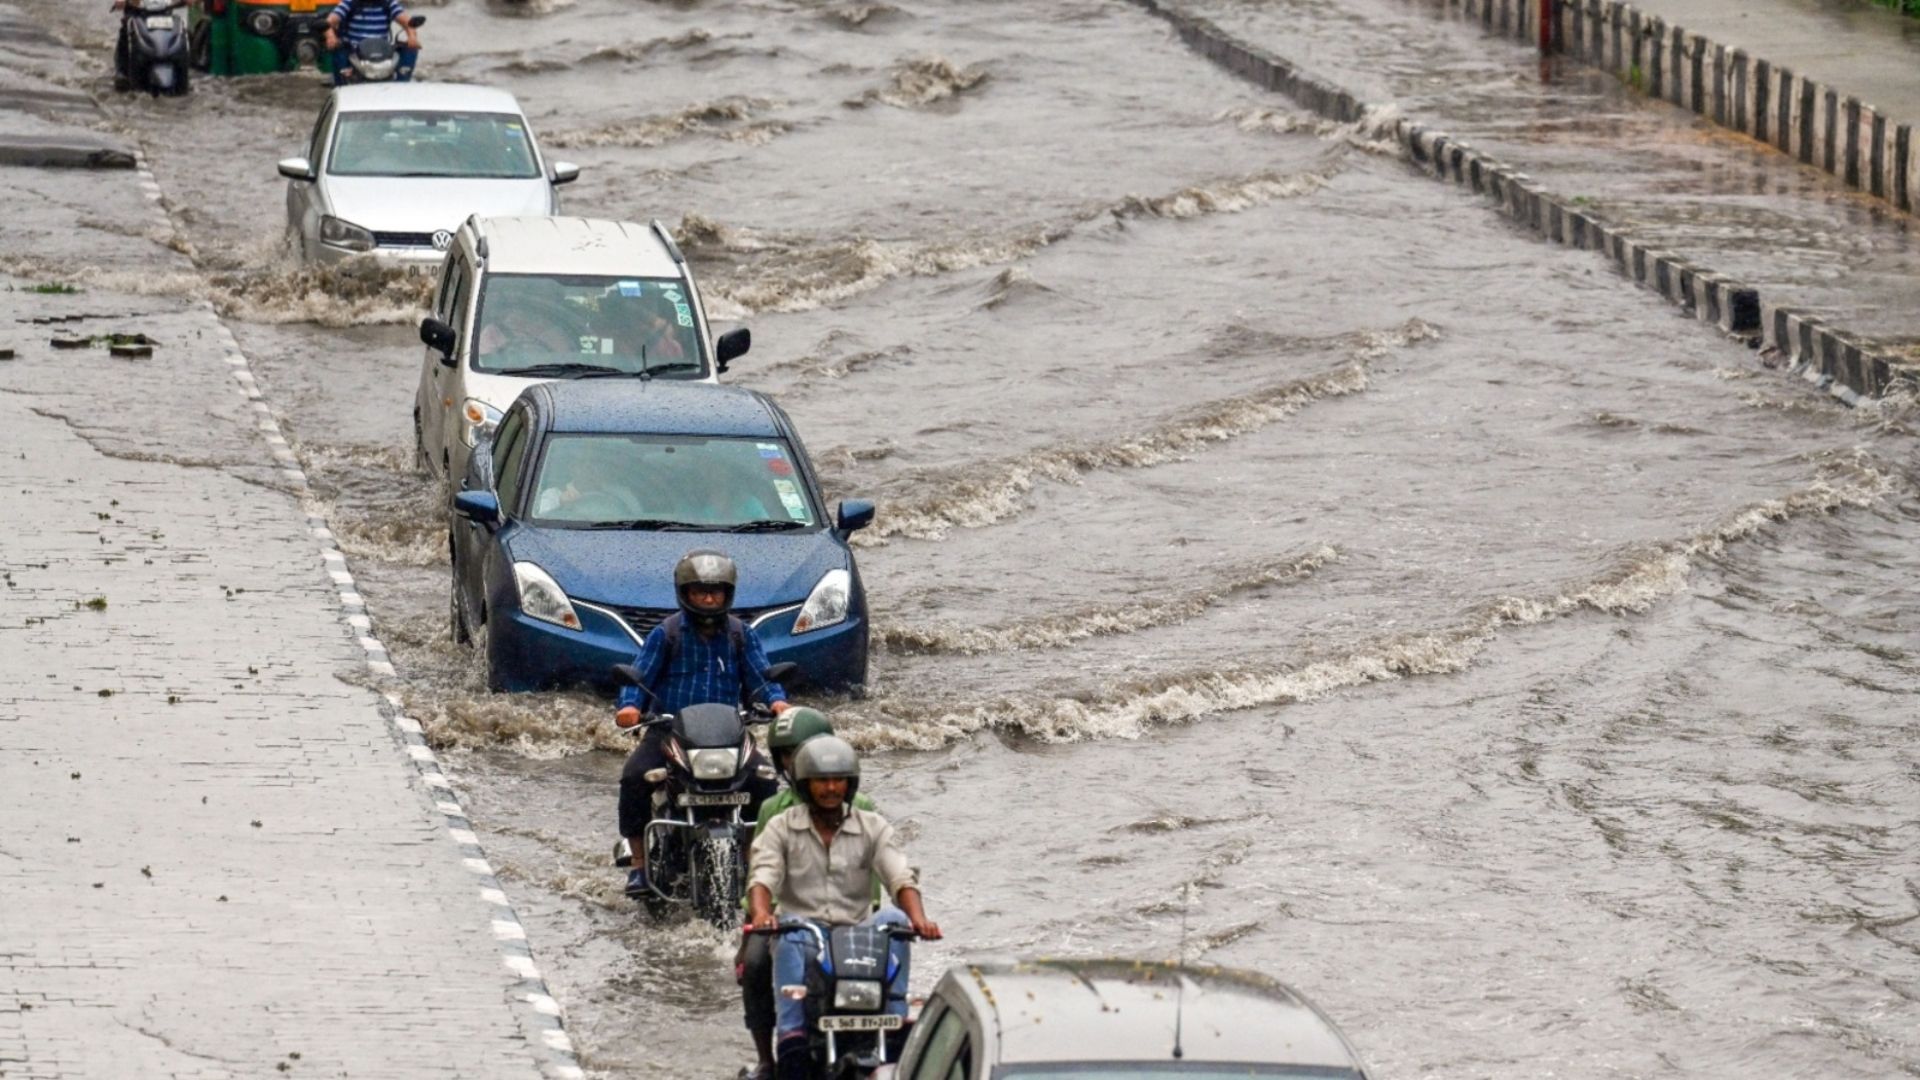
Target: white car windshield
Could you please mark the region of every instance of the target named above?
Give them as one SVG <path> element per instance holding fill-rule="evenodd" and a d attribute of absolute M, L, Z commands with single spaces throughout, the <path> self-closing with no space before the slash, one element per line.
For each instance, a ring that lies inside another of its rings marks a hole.
<path fill-rule="evenodd" d="M 547 439 L 534 490 L 531 517 L 540 524 L 577 528 L 613 528 L 706 531 L 786 531 L 812 527 L 816 521 L 813 501 L 795 465 L 792 449 L 784 440 L 687 436 L 556 434 Z"/>
<path fill-rule="evenodd" d="M 541 176 L 523 119 L 515 114 L 395 111 L 391 112 L 349 112 L 340 114 L 327 169 L 329 175 L 359 177 L 426 177 L 480 179 L 537 179 Z"/>
<path fill-rule="evenodd" d="M 597 374 L 636 374 L 644 370 L 668 377 L 699 378 L 707 373 L 701 340 L 684 283 L 677 279 L 491 274 L 486 277 L 474 326 L 473 366 L 482 372 L 540 377 L 579 377 Z"/>

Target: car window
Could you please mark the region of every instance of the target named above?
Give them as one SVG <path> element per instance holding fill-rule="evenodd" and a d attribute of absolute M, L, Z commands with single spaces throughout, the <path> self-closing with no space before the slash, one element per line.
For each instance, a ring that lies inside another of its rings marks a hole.
<path fill-rule="evenodd" d="M 456 248 L 444 267 L 433 313 L 444 321 L 448 319 L 458 292 L 463 291 L 464 281 L 464 260 Z"/>
<path fill-rule="evenodd" d="M 455 112 L 385 111 L 342 113 L 336 126 L 327 168 L 328 175 L 351 176 L 536 179 L 541 177 L 523 119 L 515 114 Z"/>
<path fill-rule="evenodd" d="M 908 1080 L 965 1080 L 970 1052 L 968 1034 L 963 1017 L 955 1010 L 947 1008 L 941 1011 Z"/>
<path fill-rule="evenodd" d="M 493 446 L 493 462 L 497 479 L 496 490 L 503 513 L 511 513 L 516 504 L 524 474 L 526 434 L 527 430 L 526 413 L 524 409 L 512 410 L 502 423 Z"/>
<path fill-rule="evenodd" d="M 477 370 L 510 373 L 532 367 L 567 364 L 632 373 L 655 370 L 669 377 L 701 378 L 708 370 L 691 301 L 683 282 L 675 278 L 488 274 L 482 289 L 472 361 Z"/>
<path fill-rule="evenodd" d="M 457 348 L 471 351 L 467 340 L 469 311 L 471 307 L 471 273 L 463 257 L 457 257 L 455 261 L 451 308 L 447 319 L 456 332 Z"/>
<path fill-rule="evenodd" d="M 553 436 L 547 444 L 534 486 L 529 516 L 542 523 L 564 527 L 601 527 L 637 522 L 647 523 L 631 527 L 722 530 L 750 525 L 769 529 L 814 527 L 818 519 L 813 500 L 784 440 L 685 436 L 567 434 Z"/>

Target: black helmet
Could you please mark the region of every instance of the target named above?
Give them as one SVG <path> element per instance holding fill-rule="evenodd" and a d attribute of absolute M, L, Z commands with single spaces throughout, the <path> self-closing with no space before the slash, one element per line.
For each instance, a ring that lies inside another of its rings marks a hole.
<path fill-rule="evenodd" d="M 848 781 L 845 807 L 851 808 L 859 788 L 860 766 L 858 754 L 844 739 L 834 735 L 819 735 L 804 742 L 796 753 L 792 765 L 793 787 L 799 798 L 809 806 L 813 805 L 809 780 L 841 778 Z"/>
<path fill-rule="evenodd" d="M 732 604 L 737 583 L 737 569 L 733 560 L 723 553 L 709 549 L 696 549 L 685 554 L 675 566 L 674 583 L 677 602 L 688 621 L 701 629 L 711 630 L 723 624 Z M 687 589 L 695 584 L 720 587 L 723 591 L 723 601 L 718 609 L 697 609 L 688 602 Z"/>

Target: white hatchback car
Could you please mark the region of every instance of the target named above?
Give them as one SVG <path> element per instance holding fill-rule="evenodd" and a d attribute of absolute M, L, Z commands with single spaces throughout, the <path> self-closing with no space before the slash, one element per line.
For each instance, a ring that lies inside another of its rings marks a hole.
<path fill-rule="evenodd" d="M 315 124 L 305 156 L 279 161 L 277 170 L 288 179 L 287 230 L 306 260 L 327 262 L 369 253 L 383 261 L 426 267 L 440 263 L 453 230 L 470 215 L 551 214 L 560 210 L 556 187 L 578 178 L 579 167 L 558 161 L 547 167 L 516 98 L 502 90 L 454 84 L 411 82 L 355 85 L 335 89 Z"/>
<path fill-rule="evenodd" d="M 657 220 L 649 225 L 568 217 L 474 217 L 459 225 L 448 248 L 430 315 L 421 322 L 420 337 L 427 346 L 413 409 L 417 454 L 422 467 L 457 488 L 473 446 L 490 436 L 502 415 L 529 385 L 552 379 L 655 378 L 712 382 L 751 347 L 750 331 L 742 327 L 711 339 L 705 310 L 687 262 L 668 230 Z"/>

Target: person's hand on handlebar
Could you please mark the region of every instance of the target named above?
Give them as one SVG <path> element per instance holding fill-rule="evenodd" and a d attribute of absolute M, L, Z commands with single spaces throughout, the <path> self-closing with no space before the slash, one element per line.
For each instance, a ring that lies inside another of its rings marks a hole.
<path fill-rule="evenodd" d="M 937 923 L 923 917 L 919 919 L 909 919 L 915 932 L 924 940 L 938 940 L 942 939 L 942 933 Z"/>
<path fill-rule="evenodd" d="M 617 710 L 615 717 L 617 726 L 624 729 L 636 726 L 641 721 L 641 712 L 636 706 L 628 706 Z"/>
<path fill-rule="evenodd" d="M 340 41 L 336 31 L 332 24 L 329 23 L 324 36 L 324 42 L 327 49 L 332 50 L 337 50 L 340 46 Z"/>

